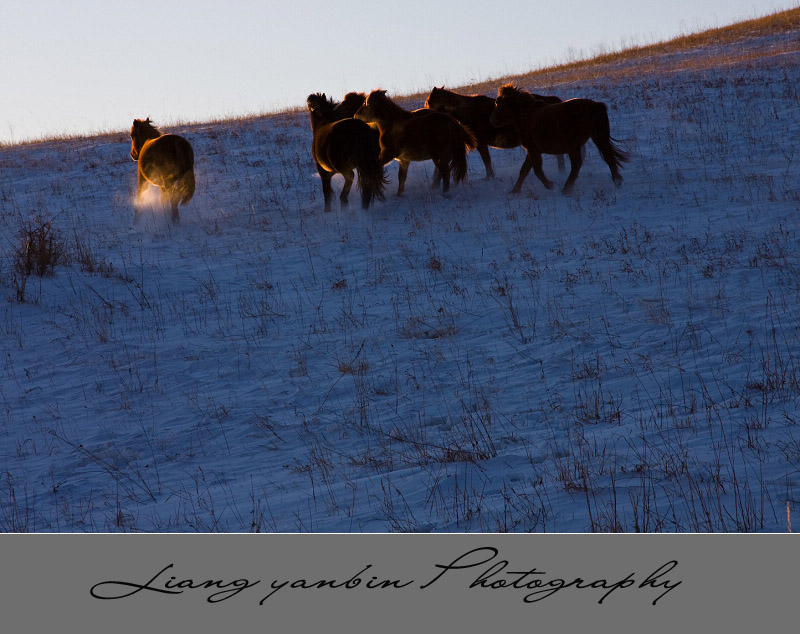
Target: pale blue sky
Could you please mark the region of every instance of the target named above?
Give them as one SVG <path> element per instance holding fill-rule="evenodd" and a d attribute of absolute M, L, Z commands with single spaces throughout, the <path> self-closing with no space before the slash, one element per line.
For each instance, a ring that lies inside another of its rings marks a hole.
<path fill-rule="evenodd" d="M 307 94 L 321 91 L 338 98 L 350 90 L 367 91 L 380 86 L 396 94 L 427 90 L 434 85 L 456 85 L 525 70 L 566 59 L 572 49 L 593 53 L 603 46 L 614 48 L 630 43 L 644 44 L 702 28 L 710 28 L 798 5 L 797 0 L 581 0 L 537 1 L 403 0 L 372 2 L 361 0 L 317 2 L 173 1 L 3 0 L 0 9 L 0 142 L 20 141 L 45 135 L 126 129 L 134 116 L 148 116 L 168 126 L 171 122 L 267 111 L 304 103 Z"/>

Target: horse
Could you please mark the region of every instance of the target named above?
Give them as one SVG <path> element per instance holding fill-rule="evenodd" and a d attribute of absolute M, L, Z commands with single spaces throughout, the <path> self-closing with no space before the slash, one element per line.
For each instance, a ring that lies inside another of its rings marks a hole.
<path fill-rule="evenodd" d="M 350 92 L 346 94 L 341 103 L 337 104 L 333 109 L 334 116 L 338 119 L 349 118 L 353 118 L 358 109 L 364 104 L 366 97 L 365 93 L 355 92 Z"/>
<path fill-rule="evenodd" d="M 364 103 L 355 114 L 355 118 L 376 125 L 380 132 L 381 160 L 384 164 L 396 159 L 400 165 L 398 173 L 399 182 L 397 195 L 402 197 L 410 161 L 432 160 L 437 170 L 434 180 L 434 187 L 441 178 L 444 196 L 449 192 L 451 172 L 455 183 L 464 182 L 467 172 L 467 153 L 478 145 L 472 132 L 451 115 L 429 109 L 407 111 L 390 100 L 384 90 L 374 90 L 366 98 Z"/>
<path fill-rule="evenodd" d="M 520 136 L 521 144 L 528 153 L 511 193 L 520 193 L 525 176 L 532 170 L 548 190 L 554 185 L 542 172 L 542 154 L 556 154 L 565 153 L 569 156 L 571 169 L 561 193 L 568 193 L 572 188 L 582 165 L 581 150 L 590 137 L 610 169 L 613 182 L 619 187 L 623 180 L 619 170 L 621 164 L 630 160 L 630 156 L 618 148 L 610 134 L 610 127 L 606 104 L 588 99 L 572 99 L 559 103 L 548 104 L 531 94 L 520 90 L 511 84 L 506 84 L 500 88 L 490 120 L 494 126 L 513 125 Z"/>
<path fill-rule="evenodd" d="M 339 173 L 344 177 L 345 183 L 340 196 L 340 205 L 345 208 L 348 204 L 348 196 L 354 180 L 354 170 L 358 170 L 358 186 L 361 194 L 362 208 L 367 209 L 374 200 L 385 200 L 384 191 L 386 180 L 384 167 L 379 157 L 380 151 L 378 132 L 362 121 L 347 117 L 341 106 L 321 93 L 308 95 L 307 102 L 313 136 L 312 153 L 322 183 L 325 211 L 330 212 L 332 192 L 331 181 L 334 174 Z M 351 101 L 345 108 L 355 109 Z"/>
<path fill-rule="evenodd" d="M 148 184 L 152 184 L 160 188 L 162 203 L 170 202 L 171 208 L 171 218 L 176 224 L 179 220 L 178 205 L 188 203 L 192 198 L 195 190 L 194 155 L 191 145 L 182 137 L 172 134 L 161 134 L 148 118 L 144 120 L 135 119 L 130 131 L 131 141 L 130 157 L 138 163 L 137 170 L 138 176 L 137 201 L 141 198 Z M 139 211 L 135 210 L 134 223 L 139 220 Z"/>
<path fill-rule="evenodd" d="M 434 87 L 425 101 L 424 107 L 451 114 L 472 131 L 477 141 L 477 150 L 484 164 L 487 179 L 492 179 L 494 175 L 489 148 L 510 149 L 520 146 L 520 137 L 513 125 L 494 127 L 489 120 L 494 108 L 494 98 L 484 95 L 463 95 L 447 90 L 443 87 Z M 534 95 L 547 103 L 561 103 L 560 97 Z M 564 155 L 557 155 L 559 171 L 564 169 Z"/>

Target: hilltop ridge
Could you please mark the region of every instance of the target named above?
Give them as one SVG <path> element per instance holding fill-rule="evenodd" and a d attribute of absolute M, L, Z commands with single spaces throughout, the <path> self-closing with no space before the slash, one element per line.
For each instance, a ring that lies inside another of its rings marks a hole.
<path fill-rule="evenodd" d="M 446 87 L 465 94 L 480 93 L 493 95 L 498 86 L 507 83 L 550 86 L 598 78 L 623 80 L 637 74 L 662 73 L 754 62 L 758 60 L 779 59 L 780 55 L 797 51 L 800 34 L 800 7 L 711 29 L 703 30 L 656 43 L 626 47 L 617 51 L 599 53 L 564 63 L 535 69 L 522 73 L 494 77 L 478 82 Z M 198 121 L 179 121 L 170 124 L 169 128 L 186 130 L 205 126 L 256 120 L 304 111 L 304 104 L 299 104 L 294 107 L 263 113 Z M 90 135 L 63 135 L 9 144 L 0 143 L 0 152 L 5 148 L 77 139 L 99 139 L 116 137 L 128 131 L 122 130 Z M 403 105 L 419 104 L 428 95 L 427 91 L 393 96 L 394 100 Z"/>
<path fill-rule="evenodd" d="M 564 63 L 540 68 L 522 73 L 503 76 L 452 88 L 463 93 L 489 93 L 504 83 L 550 85 L 600 78 L 629 79 L 632 75 L 681 71 L 744 63 L 776 57 L 782 54 L 797 51 L 800 34 L 800 7 L 711 29 L 704 30 L 651 44 L 626 47 L 617 51 L 600 53 Z"/>

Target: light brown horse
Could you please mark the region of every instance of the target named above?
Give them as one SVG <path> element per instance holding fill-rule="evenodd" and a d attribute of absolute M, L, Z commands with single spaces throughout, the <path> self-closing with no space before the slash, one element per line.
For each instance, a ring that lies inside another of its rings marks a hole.
<path fill-rule="evenodd" d="M 355 111 L 361 104 L 356 95 L 356 105 L 352 97 L 339 105 L 321 93 L 308 95 L 307 103 L 313 135 L 312 154 L 322 182 L 325 210 L 330 211 L 332 193 L 331 181 L 334 174 L 339 173 L 344 177 L 345 183 L 340 196 L 340 203 L 344 208 L 348 203 L 348 197 L 357 171 L 363 209 L 367 209 L 374 200 L 384 200 L 384 189 L 386 182 L 384 167 L 380 159 L 379 133 L 363 121 L 347 117 L 347 110 Z"/>
<path fill-rule="evenodd" d="M 455 183 L 464 181 L 467 173 L 467 153 L 476 147 L 477 142 L 472 132 L 451 115 L 428 109 L 422 109 L 410 112 L 397 105 L 388 98 L 385 90 L 375 90 L 368 95 L 363 105 L 355 114 L 355 118 L 377 125 L 380 132 L 381 160 L 384 164 L 394 160 L 399 161 L 397 196 L 402 196 L 409 166 L 411 161 L 432 160 L 437 170 L 434 180 L 435 186 L 441 178 L 444 195 L 448 194 L 451 174 Z"/>
<path fill-rule="evenodd" d="M 138 163 L 138 177 L 137 200 L 141 198 L 148 184 L 152 184 L 160 188 L 162 204 L 168 202 L 171 206 L 171 218 L 176 224 L 179 220 L 178 205 L 189 203 L 195 191 L 194 154 L 191 145 L 182 137 L 171 134 L 161 134 L 148 118 L 144 120 L 135 119 L 130 131 L 131 141 L 131 158 Z M 139 221 L 139 212 L 137 208 L 134 217 L 134 222 Z"/>
<path fill-rule="evenodd" d="M 495 176 L 488 147 L 510 149 L 520 146 L 520 137 L 513 125 L 495 127 L 489 122 L 495 103 L 494 98 L 484 95 L 463 95 L 447 90 L 443 87 L 433 88 L 425 102 L 425 107 L 448 113 L 454 116 L 472 131 L 477 141 L 477 148 L 485 167 L 487 180 Z M 555 96 L 534 95 L 547 103 L 558 103 L 562 100 Z M 564 155 L 557 155 L 559 171 L 564 169 Z"/>
<path fill-rule="evenodd" d="M 590 137 L 610 169 L 613 182 L 618 186 L 623 182 L 619 170 L 622 163 L 629 161 L 629 155 L 618 148 L 611 136 L 606 104 L 586 99 L 573 99 L 560 103 L 548 104 L 508 83 L 500 88 L 490 120 L 494 126 L 513 125 L 520 136 L 521 142 L 528 154 L 511 193 L 520 193 L 525 176 L 532 170 L 548 190 L 554 185 L 542 172 L 542 154 L 567 154 L 570 159 L 571 169 L 561 193 L 569 193 L 576 179 L 582 164 L 581 150 Z"/>

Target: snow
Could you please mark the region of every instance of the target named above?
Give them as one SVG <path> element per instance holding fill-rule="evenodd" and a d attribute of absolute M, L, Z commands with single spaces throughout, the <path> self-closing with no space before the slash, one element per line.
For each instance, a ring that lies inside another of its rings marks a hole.
<path fill-rule="evenodd" d="M 786 531 L 800 492 L 800 300 L 798 138 L 800 53 L 788 53 L 715 66 L 685 61 L 685 72 L 520 86 L 535 92 L 596 99 L 608 104 L 612 134 L 634 156 L 618 189 L 592 144 L 572 195 L 546 190 L 531 173 L 518 197 L 509 193 L 523 159 L 522 149 L 492 151 L 497 178 L 486 182 L 478 153 L 470 154 L 470 180 L 445 198 L 430 188 L 431 162 L 412 164 L 405 194 L 362 212 L 354 190 L 349 208 L 323 213 L 321 186 L 310 157 L 311 131 L 305 111 L 167 130 L 184 135 L 196 149 L 197 193 L 172 227 L 154 192 L 138 225 L 132 225 L 135 171 L 125 134 L 0 148 L 0 529 L 46 532 L 190 531 L 369 532 Z M 53 222 L 72 258 L 47 277 L 29 276 L 20 301 L 13 257 L 21 225 L 36 215 Z M 553 157 L 545 157 L 545 173 L 563 183 Z M 398 185 L 396 163 L 388 167 L 390 195 Z"/>

